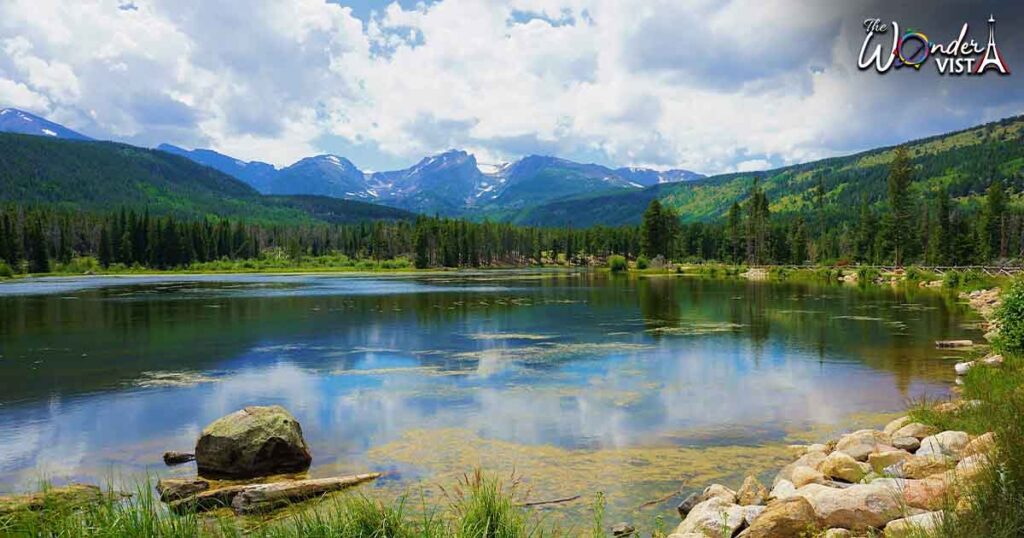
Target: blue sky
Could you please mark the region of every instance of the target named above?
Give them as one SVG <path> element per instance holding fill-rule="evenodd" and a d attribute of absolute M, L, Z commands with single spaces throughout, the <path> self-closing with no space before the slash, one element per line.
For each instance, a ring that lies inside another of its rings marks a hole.
<path fill-rule="evenodd" d="M 467 149 L 485 163 L 505 162 L 533 152 L 616 166 L 680 167 L 707 173 L 756 169 L 796 163 L 937 134 L 1024 112 L 1024 85 L 1017 80 L 1024 67 L 1024 5 L 1014 1 L 919 0 L 900 3 L 872 0 L 827 3 L 813 0 L 644 0 L 440 0 L 424 2 L 289 0 L 101 0 L 69 3 L 56 0 L 5 0 L 0 9 L 0 105 L 23 108 L 90 135 L 148 146 L 166 142 L 186 147 L 208 147 L 239 158 L 285 165 L 312 154 L 336 153 L 371 171 L 407 166 L 427 155 L 453 148 Z M 930 63 L 919 72 L 907 69 L 885 75 L 856 69 L 865 18 L 876 17 L 921 29 L 934 41 L 949 41 L 967 21 L 970 37 L 985 41 L 988 14 L 996 15 L 998 43 L 1014 74 L 942 78 Z"/>

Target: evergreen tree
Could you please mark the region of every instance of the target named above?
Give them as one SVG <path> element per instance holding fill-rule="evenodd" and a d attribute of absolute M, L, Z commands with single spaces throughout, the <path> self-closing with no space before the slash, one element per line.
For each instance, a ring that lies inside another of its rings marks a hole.
<path fill-rule="evenodd" d="M 931 231 L 931 236 L 928 243 L 927 259 L 930 264 L 939 265 L 945 265 L 951 263 L 951 253 L 953 245 L 950 218 L 950 197 L 947 189 L 942 189 L 938 195 L 935 219 Z"/>
<path fill-rule="evenodd" d="M 749 262 L 753 264 L 760 264 L 767 263 L 770 250 L 768 243 L 770 228 L 770 215 L 768 199 L 759 186 L 759 178 L 755 177 L 747 203 L 747 257 Z"/>
<path fill-rule="evenodd" d="M 867 195 L 862 195 L 859 214 L 856 237 L 856 251 L 855 255 L 858 261 L 865 262 L 873 262 L 875 258 L 874 255 L 874 247 L 876 240 L 878 223 L 877 218 L 869 203 Z"/>
<path fill-rule="evenodd" d="M 106 268 L 110 266 L 113 260 L 111 236 L 111 232 L 105 225 L 101 231 L 98 251 L 99 262 L 102 267 Z"/>
<path fill-rule="evenodd" d="M 417 219 L 415 227 L 415 244 L 414 248 L 415 252 L 414 265 L 418 268 L 426 268 L 431 266 L 430 255 L 430 244 L 427 226 L 424 218 L 421 217 Z"/>
<path fill-rule="evenodd" d="M 885 219 L 883 228 L 885 235 L 884 242 L 887 253 L 891 255 L 894 263 L 899 266 L 903 264 L 911 244 L 912 203 L 909 190 L 913 179 L 913 171 L 908 150 L 904 145 L 895 149 L 893 161 L 890 166 L 888 180 L 888 210 L 885 215 Z"/>
<path fill-rule="evenodd" d="M 997 180 L 992 183 L 986 191 L 985 201 L 982 222 L 982 239 L 981 244 L 984 259 L 1006 258 L 1008 244 L 1006 230 L 1006 195 L 1002 181 Z"/>
<path fill-rule="evenodd" d="M 28 236 L 28 242 L 31 248 L 31 255 L 29 261 L 29 272 L 34 273 L 46 273 L 50 272 L 49 248 L 43 230 L 43 226 L 41 221 L 37 219 L 30 227 L 30 233 Z"/>
<path fill-rule="evenodd" d="M 656 198 L 648 206 L 643 215 L 641 233 L 641 252 L 650 259 L 660 255 L 667 257 L 668 232 L 665 227 L 666 223 L 661 204 Z"/>
<path fill-rule="evenodd" d="M 726 252 L 722 259 L 735 263 L 740 261 L 741 257 L 741 250 L 743 242 L 743 235 L 742 210 L 738 202 L 734 202 L 730 207 L 727 218 L 726 225 Z"/>
<path fill-rule="evenodd" d="M 789 262 L 799 265 L 804 263 L 807 259 L 807 242 L 805 228 L 805 223 L 802 215 L 798 215 L 791 227 L 791 232 L 788 240 L 789 244 Z"/>

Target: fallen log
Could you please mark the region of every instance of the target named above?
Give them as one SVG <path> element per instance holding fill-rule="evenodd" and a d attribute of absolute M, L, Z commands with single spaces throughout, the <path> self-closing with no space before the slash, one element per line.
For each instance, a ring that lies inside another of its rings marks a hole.
<path fill-rule="evenodd" d="M 653 500 L 647 501 L 639 505 L 636 509 L 641 510 L 647 508 L 651 506 L 658 505 L 665 502 L 682 493 L 682 487 L 673 492 Z"/>
<path fill-rule="evenodd" d="M 254 485 L 233 485 L 200 492 L 200 493 L 173 501 L 168 504 L 169 508 L 172 512 L 180 514 L 194 512 L 202 512 L 230 506 L 235 497 L 247 488 L 254 487 Z"/>
<path fill-rule="evenodd" d="M 570 502 L 580 499 L 581 495 L 574 495 L 572 496 L 548 500 L 527 502 L 517 504 L 517 506 L 522 507 L 532 507 L 555 504 L 558 504 Z"/>
<path fill-rule="evenodd" d="M 183 479 L 167 478 L 159 480 L 156 486 L 156 490 L 160 493 L 160 501 L 167 503 L 183 499 L 192 496 L 209 489 L 210 485 L 208 481 L 200 479 Z"/>
<path fill-rule="evenodd" d="M 954 348 L 960 348 L 973 347 L 974 345 L 973 340 L 939 340 L 935 342 L 937 348 L 945 349 Z"/>
<path fill-rule="evenodd" d="M 272 483 L 247 486 L 233 498 L 231 504 L 236 514 L 248 514 L 268 511 L 286 506 L 293 503 L 377 479 L 382 473 L 368 473 L 351 476 Z"/>
<path fill-rule="evenodd" d="M 164 452 L 163 459 L 166 465 L 171 466 L 177 465 L 189 462 L 194 460 L 196 456 L 192 453 L 189 453 L 172 451 Z"/>

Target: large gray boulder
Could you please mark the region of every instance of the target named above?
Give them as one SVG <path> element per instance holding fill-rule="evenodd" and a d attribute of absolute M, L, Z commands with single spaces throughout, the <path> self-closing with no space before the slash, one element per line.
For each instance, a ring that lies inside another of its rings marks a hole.
<path fill-rule="evenodd" d="M 312 459 L 299 423 L 290 413 L 280 406 L 250 406 L 216 420 L 204 429 L 197 443 L 195 452 L 198 471 L 201 476 L 212 478 L 248 478 L 286 473 L 302 472 L 309 468 Z"/>

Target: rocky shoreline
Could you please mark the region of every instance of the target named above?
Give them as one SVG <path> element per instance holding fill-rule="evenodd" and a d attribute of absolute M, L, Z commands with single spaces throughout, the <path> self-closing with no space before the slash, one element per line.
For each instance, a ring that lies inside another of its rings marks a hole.
<path fill-rule="evenodd" d="M 879 430 L 862 429 L 819 444 L 794 446 L 797 458 L 777 473 L 769 489 L 754 476 L 748 476 L 737 491 L 716 483 L 686 498 L 677 509 L 683 520 L 668 538 L 702 538 L 708 536 L 751 538 L 779 538 L 813 536 L 836 538 L 883 534 L 887 537 L 908 537 L 934 528 L 942 521 L 943 509 L 952 506 L 961 511 L 971 506 L 963 493 L 968 484 L 985 469 L 996 444 L 993 432 L 973 436 L 961 431 L 939 431 L 904 416 L 892 421 Z M 998 288 L 960 294 L 987 321 L 986 340 L 996 337 L 999 328 L 992 318 L 1000 303 Z M 956 364 L 956 373 L 961 376 L 973 367 L 1000 367 L 1003 358 L 995 354 L 983 359 Z M 937 413 L 951 413 L 979 402 L 956 399 L 934 406 Z"/>

